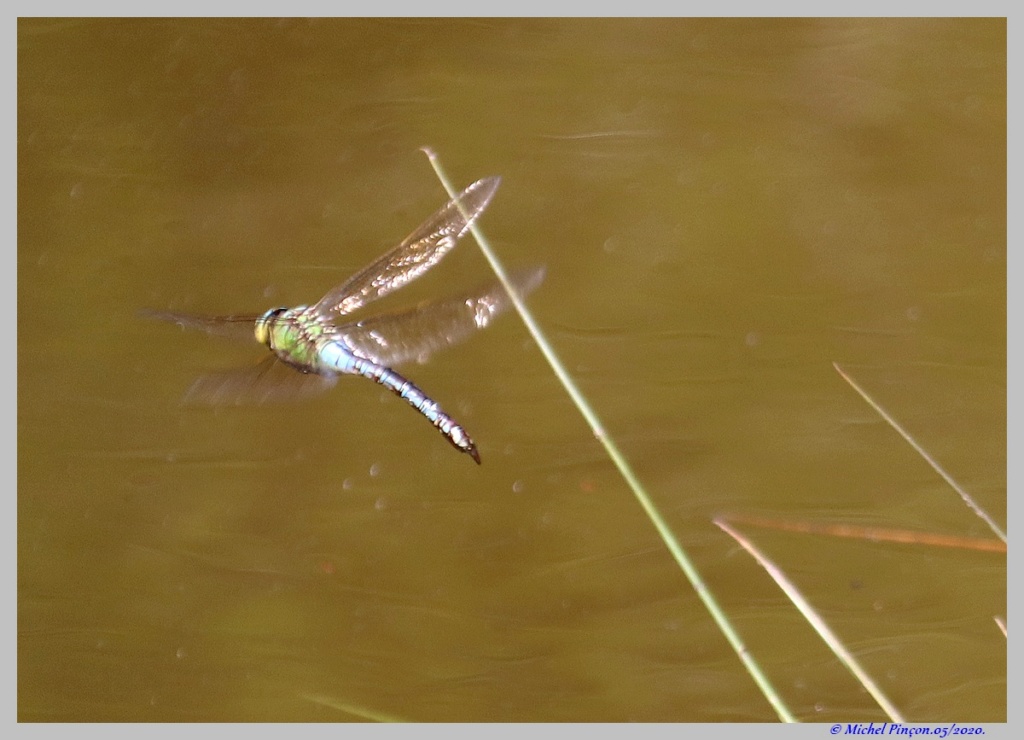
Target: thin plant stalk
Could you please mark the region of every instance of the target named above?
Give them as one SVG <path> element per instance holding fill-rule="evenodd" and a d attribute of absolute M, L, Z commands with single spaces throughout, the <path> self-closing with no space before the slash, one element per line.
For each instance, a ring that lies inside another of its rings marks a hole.
<path fill-rule="evenodd" d="M 784 703 L 731 624 L 692 562 L 683 549 L 616 444 L 559 359 L 537 323 L 508 281 L 507 274 L 477 224 L 473 222 L 471 230 L 486 260 L 510 296 L 517 312 L 558 379 L 624 479 L 657 531 L 662 540 L 731 646 L 782 721 L 793 722 L 797 719 Z M 450 197 L 454 198 L 457 192 L 445 174 L 434 151 L 425 147 L 421 150 L 426 154 L 438 178 Z"/>
<path fill-rule="evenodd" d="M 1006 553 L 1007 543 L 998 539 L 966 537 L 885 527 L 864 526 L 851 524 L 768 518 L 741 514 L 727 514 L 719 517 L 724 521 L 783 531 L 867 540 L 874 542 L 891 542 L 989 552 Z"/>
<path fill-rule="evenodd" d="M 1006 543 L 1007 537 L 1004 531 L 984 509 L 976 503 L 973 499 L 911 435 L 877 402 L 837 363 L 833 361 L 833 366 L 837 372 L 886 422 L 910 444 L 918 453 L 960 496 L 967 506 L 973 510 L 976 515 L 986 522 L 999 539 Z"/>
<path fill-rule="evenodd" d="M 401 723 L 407 720 L 368 708 L 346 703 L 321 694 L 299 694 L 300 697 L 315 704 L 322 705 L 367 721 L 382 723 Z"/>
<path fill-rule="evenodd" d="M 821 617 L 811 606 L 796 586 L 773 562 L 752 543 L 732 528 L 722 518 L 715 518 L 714 523 L 735 539 L 768 573 L 829 647 L 840 660 L 872 696 L 893 722 L 904 723 L 904 719 L 899 711 L 873 679 Z"/>

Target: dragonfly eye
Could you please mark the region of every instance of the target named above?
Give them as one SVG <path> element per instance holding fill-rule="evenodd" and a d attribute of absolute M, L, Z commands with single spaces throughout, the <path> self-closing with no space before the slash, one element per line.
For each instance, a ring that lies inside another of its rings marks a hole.
<path fill-rule="evenodd" d="M 288 309 L 282 307 L 269 310 L 256 320 L 254 331 L 256 340 L 260 343 L 272 349 L 270 342 L 270 329 L 275 319 Z"/>

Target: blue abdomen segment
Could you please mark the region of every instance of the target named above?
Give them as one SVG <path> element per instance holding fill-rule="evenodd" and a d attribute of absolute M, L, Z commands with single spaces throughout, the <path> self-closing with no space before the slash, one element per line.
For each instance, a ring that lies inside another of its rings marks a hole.
<path fill-rule="evenodd" d="M 475 444 L 466 431 L 441 409 L 437 403 L 431 399 L 413 383 L 389 368 L 353 355 L 338 342 L 330 341 L 320 348 L 319 355 L 324 364 L 337 372 L 347 374 L 358 374 L 380 383 L 405 400 L 427 418 L 449 441 L 455 448 L 470 455 L 478 465 L 481 461 Z"/>

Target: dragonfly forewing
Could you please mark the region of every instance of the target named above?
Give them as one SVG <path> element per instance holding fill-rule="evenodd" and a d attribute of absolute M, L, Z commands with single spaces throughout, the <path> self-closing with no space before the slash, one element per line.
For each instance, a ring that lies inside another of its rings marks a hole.
<path fill-rule="evenodd" d="M 401 287 L 430 269 L 451 250 L 489 203 L 500 183 L 500 177 L 494 176 L 477 180 L 447 203 L 409 235 L 404 241 L 324 296 L 313 309 L 322 315 L 345 315 Z"/>

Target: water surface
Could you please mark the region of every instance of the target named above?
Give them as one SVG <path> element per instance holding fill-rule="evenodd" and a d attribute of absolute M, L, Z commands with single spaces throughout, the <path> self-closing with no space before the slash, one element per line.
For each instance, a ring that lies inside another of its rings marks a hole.
<path fill-rule="evenodd" d="M 139 309 L 245 313 L 312 301 L 400 239 L 446 199 L 419 147 L 434 146 L 458 187 L 496 173 L 504 182 L 480 223 L 507 265 L 546 264 L 548 278 L 529 303 L 563 359 L 785 700 L 806 721 L 881 720 L 884 716 L 761 571 L 710 520 L 720 513 L 983 537 L 992 535 L 938 476 L 832 370 L 842 362 L 1001 523 L 1006 511 L 1006 23 L 1002 20 L 471 20 L 21 20 L 18 31 L 18 706 L 21 720 L 123 720 L 772 721 L 775 717 L 514 316 L 408 373 L 472 433 L 484 465 L 457 453 L 403 402 L 361 378 L 346 378 L 326 397 L 290 406 L 193 409 L 178 402 L 198 372 L 259 360 L 261 351 L 139 319 Z M 1006 613 L 1004 555 L 825 537 L 746 526 L 744 531 L 785 568 L 911 721 L 1005 721 L 1006 644 L 992 618 Z M 489 278 L 484 260 L 468 242 L 420 281 L 387 300 L 387 309 L 466 288 Z"/>

